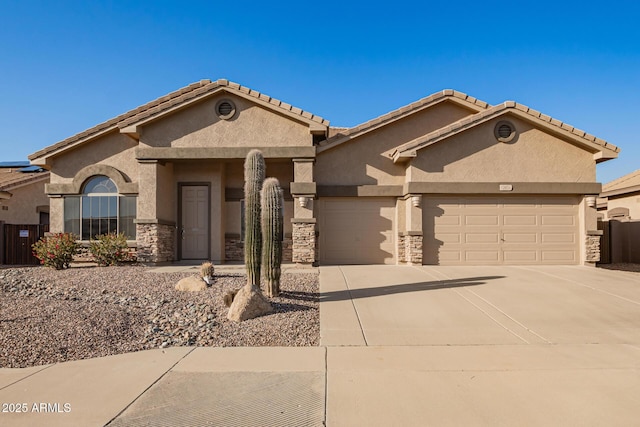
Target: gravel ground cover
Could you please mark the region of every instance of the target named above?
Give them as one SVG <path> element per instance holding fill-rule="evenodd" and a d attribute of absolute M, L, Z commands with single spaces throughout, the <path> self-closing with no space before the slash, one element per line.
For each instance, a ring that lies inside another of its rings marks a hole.
<path fill-rule="evenodd" d="M 319 342 L 319 286 L 317 273 L 284 273 L 281 282 L 281 297 L 270 299 L 275 309 L 273 314 L 239 323 L 226 320 L 227 308 L 222 300 L 225 292 L 239 288 L 245 284 L 245 275 L 240 273 L 216 274 L 215 284 L 204 291 L 195 293 L 175 291 L 174 286 L 177 281 L 195 273 L 155 273 L 142 266 L 75 268 L 58 271 L 44 267 L 12 268 L 0 269 L 0 368 L 18 368 L 172 346 L 317 346 Z"/>

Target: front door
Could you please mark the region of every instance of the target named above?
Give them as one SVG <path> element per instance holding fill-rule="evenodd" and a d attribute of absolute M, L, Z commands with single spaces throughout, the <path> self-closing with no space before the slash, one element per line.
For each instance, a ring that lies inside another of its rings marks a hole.
<path fill-rule="evenodd" d="M 209 249 L 210 235 L 209 231 L 210 219 L 209 187 L 205 185 L 183 185 L 181 188 L 181 222 L 180 226 L 181 240 L 181 259 L 209 259 Z"/>

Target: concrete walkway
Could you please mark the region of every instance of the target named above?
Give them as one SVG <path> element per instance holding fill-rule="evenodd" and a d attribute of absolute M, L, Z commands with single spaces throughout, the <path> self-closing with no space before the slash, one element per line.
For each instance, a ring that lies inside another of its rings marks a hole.
<path fill-rule="evenodd" d="M 183 425 L 328 426 L 460 426 L 637 425 L 640 413 L 640 274 L 576 267 L 447 267 L 338 266 L 320 268 L 321 298 L 321 347 L 312 348 L 168 348 L 25 369 L 0 369 L 0 401 L 7 412 L 0 412 L 0 425 L 165 426 Z M 26 406 L 26 413 L 16 413 L 17 404 Z"/>

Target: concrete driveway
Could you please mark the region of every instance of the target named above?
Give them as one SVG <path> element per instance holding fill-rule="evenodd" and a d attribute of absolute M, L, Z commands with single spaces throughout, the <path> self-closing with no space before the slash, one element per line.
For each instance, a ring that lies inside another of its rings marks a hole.
<path fill-rule="evenodd" d="M 321 268 L 321 344 L 327 347 L 327 425 L 636 425 L 640 416 L 640 274 L 573 266 L 499 267 L 459 267 L 338 266 Z"/>
<path fill-rule="evenodd" d="M 0 426 L 141 426 L 145 425 L 306 426 L 625 426 L 640 425 L 640 274 L 579 267 L 463 267 L 336 266 L 320 268 L 321 347 L 165 348 L 23 369 L 0 369 Z M 27 411 L 17 412 L 15 404 L 26 404 Z M 60 411 L 68 403 L 70 412 Z"/>

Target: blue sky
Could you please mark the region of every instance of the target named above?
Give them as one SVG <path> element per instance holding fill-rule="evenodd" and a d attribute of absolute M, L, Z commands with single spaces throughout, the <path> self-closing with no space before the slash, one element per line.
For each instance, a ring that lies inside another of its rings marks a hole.
<path fill-rule="evenodd" d="M 605 182 L 640 168 L 640 140 L 635 129 L 640 120 L 640 4 L 631 0 L 606 3 L 543 0 L 536 2 L 498 1 L 449 2 L 399 1 L 384 3 L 337 1 L 310 2 L 194 1 L 64 1 L 0 0 L 0 91 L 1 161 L 26 159 L 29 154 L 190 83 L 203 79 L 225 78 L 257 90 L 328 119 L 335 126 L 353 126 L 446 88 L 459 90 L 492 104 L 512 99 L 613 143 L 622 149 L 620 158 L 598 165 L 598 180 Z"/>

